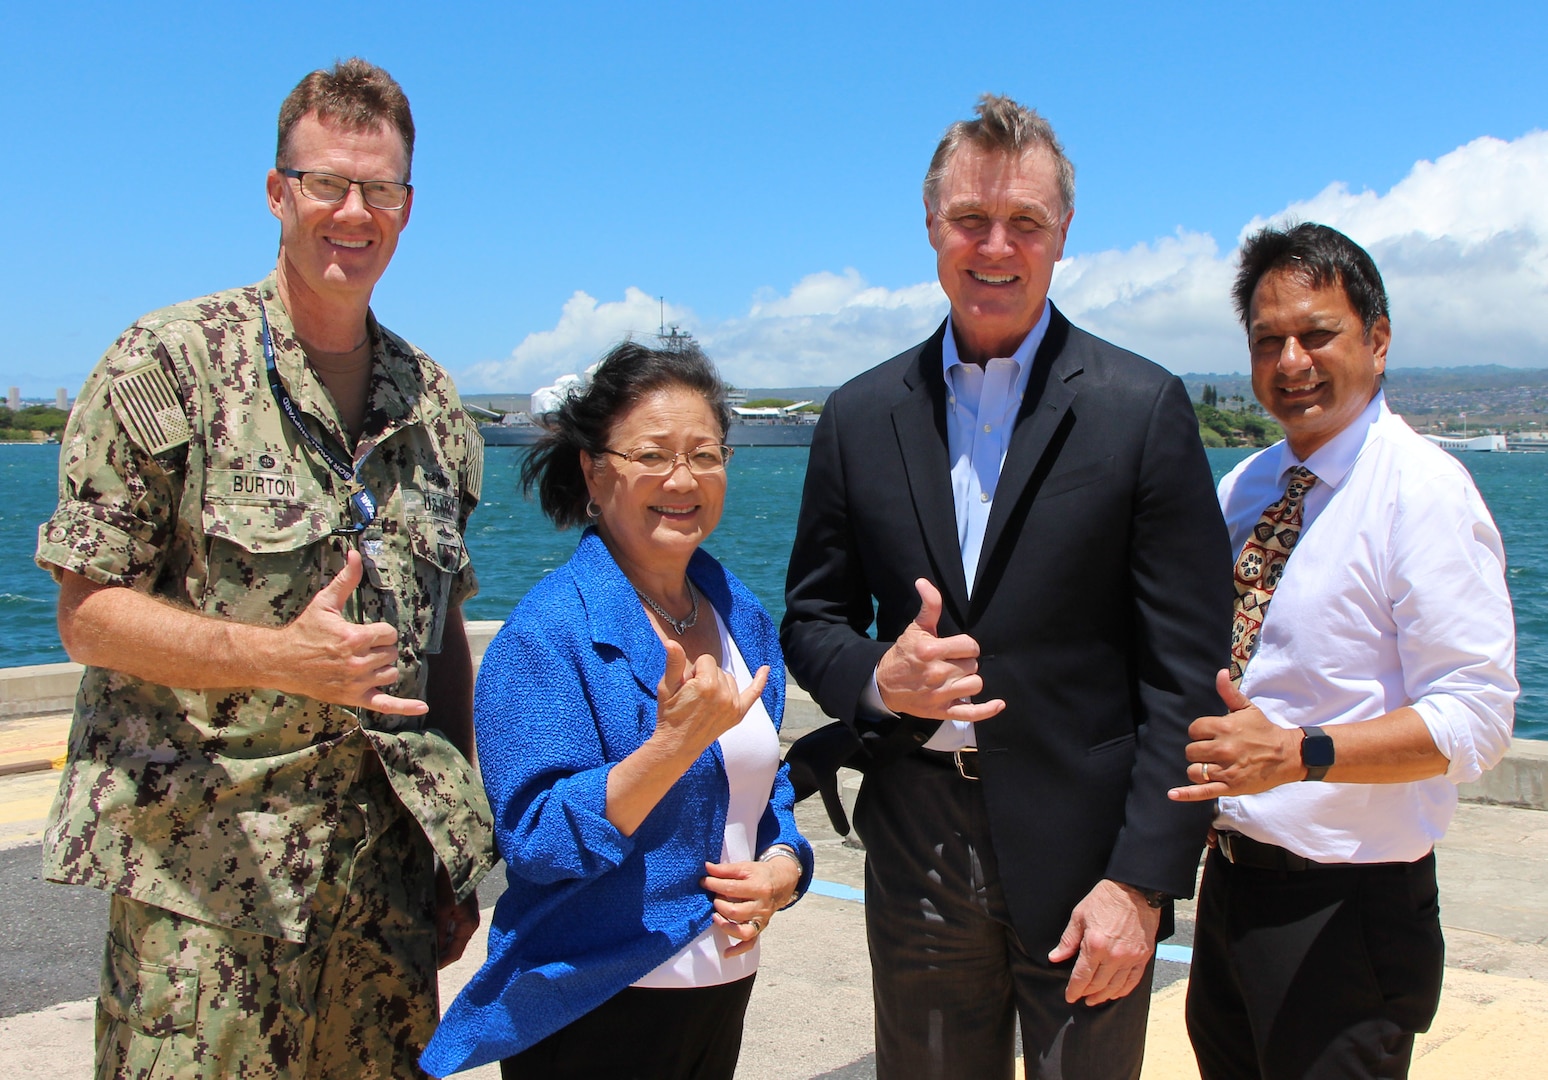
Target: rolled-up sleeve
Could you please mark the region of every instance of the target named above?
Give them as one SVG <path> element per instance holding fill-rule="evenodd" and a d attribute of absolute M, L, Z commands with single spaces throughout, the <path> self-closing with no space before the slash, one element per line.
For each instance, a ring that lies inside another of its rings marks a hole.
<path fill-rule="evenodd" d="M 1500 534 L 1475 488 L 1464 476 L 1439 476 L 1411 493 L 1400 506 L 1390 537 L 1387 590 L 1392 600 L 1406 692 L 1448 764 L 1446 776 L 1456 783 L 1470 782 L 1500 761 L 1509 747 L 1519 686 L 1515 674 L 1515 625 L 1505 578 L 1505 556 Z"/>
<path fill-rule="evenodd" d="M 181 420 L 180 413 L 162 427 L 152 414 L 138 424 L 141 390 L 149 382 L 173 394 L 162 348 L 149 333 L 134 327 L 121 337 L 88 379 L 67 422 L 60 458 L 58 504 L 51 518 L 40 526 L 35 562 L 58 577 L 60 570 L 70 570 L 100 585 L 151 588 L 173 523 L 180 480 L 168 467 L 166 438 L 180 435 L 186 445 L 187 420 L 169 436 L 167 430 Z"/>

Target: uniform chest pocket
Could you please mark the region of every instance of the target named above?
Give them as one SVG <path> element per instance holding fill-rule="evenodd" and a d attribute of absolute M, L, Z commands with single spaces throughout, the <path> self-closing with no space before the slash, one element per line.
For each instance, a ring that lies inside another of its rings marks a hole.
<path fill-rule="evenodd" d="M 405 522 L 413 555 L 412 589 L 418 600 L 413 617 L 426 653 L 439 653 L 454 577 L 468 561 L 461 535 L 451 521 L 428 515 L 409 515 Z"/>
<path fill-rule="evenodd" d="M 206 564 L 204 594 L 200 607 L 207 613 L 260 625 L 283 625 L 300 613 L 315 591 L 315 578 L 321 572 L 320 543 L 328 537 L 334 525 L 332 517 L 310 504 L 293 501 L 233 499 L 208 491 L 202 509 Z"/>

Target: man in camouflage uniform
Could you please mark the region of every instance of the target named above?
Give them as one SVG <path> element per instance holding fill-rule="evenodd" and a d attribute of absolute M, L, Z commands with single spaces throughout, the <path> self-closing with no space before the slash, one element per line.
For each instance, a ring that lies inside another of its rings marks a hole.
<path fill-rule="evenodd" d="M 113 893 L 97 1027 L 98 1077 L 393 1077 L 421 1075 L 415 1063 L 437 1020 L 436 970 L 459 955 L 479 922 L 474 886 L 493 860 L 488 807 L 470 765 L 472 667 L 459 605 L 477 588 L 462 536 L 479 494 L 483 446 L 445 371 L 375 321 L 368 302 L 411 212 L 412 119 L 402 91 L 386 72 L 356 59 L 307 76 L 284 102 L 267 200 L 282 227 L 278 267 L 265 281 L 151 313 L 124 332 L 86 382 L 65 434 L 57 512 L 41 527 L 37 561 L 60 581 L 59 632 L 71 656 L 88 666 L 76 704 L 67 766 L 45 841 L 48 879 L 97 887 Z"/>

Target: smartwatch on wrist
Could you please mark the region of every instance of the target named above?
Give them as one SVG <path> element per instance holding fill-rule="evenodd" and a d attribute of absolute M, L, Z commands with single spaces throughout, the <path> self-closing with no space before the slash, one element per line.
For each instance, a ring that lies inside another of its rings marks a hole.
<path fill-rule="evenodd" d="M 1331 767 L 1335 764 L 1335 746 L 1330 736 L 1316 727 L 1302 727 L 1303 737 L 1300 750 L 1302 764 L 1307 769 L 1306 781 L 1322 781 Z"/>

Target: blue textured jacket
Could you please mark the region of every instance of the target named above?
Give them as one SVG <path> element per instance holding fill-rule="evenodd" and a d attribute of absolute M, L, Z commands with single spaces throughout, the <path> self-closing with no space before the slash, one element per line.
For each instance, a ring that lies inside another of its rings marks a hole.
<path fill-rule="evenodd" d="M 609 769 L 642 745 L 655 728 L 657 687 L 664 673 L 666 653 L 628 581 L 595 531 L 588 528 L 569 562 L 532 588 L 485 652 L 477 682 L 475 719 L 478 754 L 509 882 L 490 923 L 488 960 L 448 1008 L 420 1063 L 436 1077 L 515 1054 L 593 1009 L 667 960 L 711 924 L 711 896 L 700 886 L 704 863 L 721 858 L 729 790 L 718 743 L 710 745 L 629 838 L 604 817 Z M 688 575 L 725 621 L 750 670 L 771 667 L 762 700 L 777 729 L 784 706 L 785 672 L 775 628 L 766 610 L 742 584 L 701 548 L 689 564 Z M 757 850 L 782 842 L 798 851 L 803 868 L 797 896 L 807 889 L 812 875 L 812 848 L 796 829 L 788 770 L 782 765 L 758 830 Z"/>

